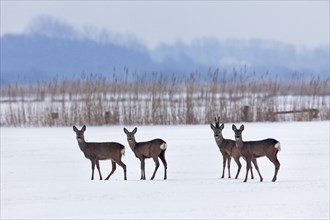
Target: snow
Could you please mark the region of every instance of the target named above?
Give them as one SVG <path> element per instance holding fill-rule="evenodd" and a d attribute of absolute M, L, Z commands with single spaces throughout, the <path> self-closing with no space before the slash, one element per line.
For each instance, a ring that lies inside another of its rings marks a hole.
<path fill-rule="evenodd" d="M 85 159 L 78 146 L 72 127 L 22 128 L 1 127 L 1 219 L 157 219 L 245 219 L 289 219 L 329 219 L 329 121 L 315 122 L 250 123 L 244 123 L 243 140 L 257 140 L 271 137 L 280 141 L 282 150 L 278 155 L 281 165 L 276 183 L 271 182 L 274 172 L 274 165 L 265 157 L 257 160 L 265 182 L 260 182 L 256 171 L 254 180 L 248 179 L 248 183 L 242 183 L 245 172 L 245 162 L 241 157 L 242 169 L 238 179 L 234 179 L 237 167 L 233 159 L 231 163 L 231 172 L 232 178 L 228 179 L 227 168 L 224 179 L 220 178 L 222 167 L 222 157 L 215 142 L 209 125 L 185 126 L 138 126 L 136 137 L 137 141 L 144 141 L 156 138 L 163 138 L 167 143 L 168 180 L 163 181 L 164 168 L 161 163 L 154 181 L 149 180 L 155 166 L 151 159 L 146 160 L 146 176 L 148 180 L 140 181 L 140 164 L 129 147 L 122 126 L 104 126 L 96 127 L 88 126 L 85 135 L 86 141 L 115 141 L 126 145 L 126 154 L 122 161 L 127 165 L 127 181 L 123 180 L 123 169 L 119 165 L 109 181 L 100 181 L 96 171 L 94 181 L 90 180 L 91 174 L 90 161 Z M 110 172 L 112 164 L 108 161 L 100 161 L 103 178 Z M 225 124 L 224 137 L 233 139 L 234 135 L 230 124 Z M 135 126 L 128 126 L 127 130 L 132 130 Z"/>

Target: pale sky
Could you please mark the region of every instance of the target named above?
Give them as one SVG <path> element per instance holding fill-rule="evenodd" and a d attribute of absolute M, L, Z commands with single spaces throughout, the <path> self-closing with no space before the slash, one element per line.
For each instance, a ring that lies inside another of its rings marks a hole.
<path fill-rule="evenodd" d="M 220 40 L 233 39 L 255 39 L 273 40 L 304 47 L 315 47 L 320 45 L 329 44 L 329 0 L 321 1 L 153 1 L 39 1 L 27 1 L 1 0 L 1 36 L 8 33 L 23 33 L 33 19 L 41 15 L 50 15 L 73 26 L 79 30 L 89 26 L 110 31 L 114 33 L 134 35 L 148 47 L 153 48 L 162 43 L 173 43 L 179 40 L 186 43 L 200 37 L 212 37 Z"/>

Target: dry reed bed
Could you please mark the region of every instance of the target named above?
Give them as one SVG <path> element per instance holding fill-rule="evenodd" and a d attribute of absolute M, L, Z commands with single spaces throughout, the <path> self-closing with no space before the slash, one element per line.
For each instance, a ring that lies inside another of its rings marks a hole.
<path fill-rule="evenodd" d="M 221 72 L 217 69 L 209 72 L 207 77 L 203 77 L 199 74 L 193 73 L 186 77 L 179 79 L 174 75 L 168 77 L 160 73 L 145 74 L 141 77 L 128 72 L 122 77 L 112 76 L 108 78 L 96 74 L 84 75 L 73 80 L 60 80 L 56 78 L 48 83 L 40 83 L 33 85 L 25 85 L 18 83 L 1 87 L 1 116 L 0 120 L 1 126 L 69 126 L 76 124 L 101 125 L 108 124 L 160 124 L 164 125 L 183 124 L 204 124 L 213 121 L 214 116 L 219 116 L 223 122 L 255 121 L 320 120 L 329 120 L 330 92 L 329 79 L 321 79 L 317 77 L 304 77 L 300 75 L 294 75 L 291 80 L 281 80 L 266 74 L 262 77 L 242 71 L 238 72 L 234 69 L 231 75 L 225 71 Z"/>

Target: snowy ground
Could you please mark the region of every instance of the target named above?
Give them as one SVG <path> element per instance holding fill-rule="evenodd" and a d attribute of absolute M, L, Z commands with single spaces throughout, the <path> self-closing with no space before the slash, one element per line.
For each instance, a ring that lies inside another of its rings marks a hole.
<path fill-rule="evenodd" d="M 243 218 L 254 219 L 258 218 L 267 219 L 329 219 L 329 121 L 321 122 L 259 123 L 245 123 L 243 139 L 254 140 L 272 137 L 281 141 L 282 150 L 278 156 L 281 166 L 276 183 L 271 182 L 275 166 L 266 158 L 258 159 L 260 170 L 264 178 L 264 182 L 259 182 L 259 178 L 242 183 L 245 172 L 245 161 L 241 158 L 243 168 L 238 179 L 228 179 L 226 169 L 226 179 L 220 179 L 222 164 L 222 158 L 213 138 L 213 133 L 209 125 L 189 126 L 139 126 L 136 136 L 137 142 L 159 137 L 168 142 L 167 156 L 168 166 L 168 180 L 163 180 L 163 166 L 161 165 L 154 181 L 140 181 L 139 162 L 128 146 L 122 126 L 108 127 L 92 127 L 87 125 L 85 135 L 86 141 L 114 141 L 122 143 L 126 146 L 126 155 L 122 160 L 128 167 L 127 181 L 123 181 L 123 171 L 119 166 L 109 181 L 99 181 L 97 171 L 94 182 L 90 180 L 91 173 L 90 164 L 78 147 L 72 127 L 50 128 L 1 128 L 1 219 L 101 219 L 120 218 L 185 219 L 228 219 Z M 110 161 L 101 161 L 101 170 L 104 177 L 110 172 Z M 151 177 L 154 166 L 152 160 L 147 160 L 146 167 L 147 179 Z M 224 134 L 225 138 L 233 138 L 234 135 L 230 124 L 225 124 Z M 234 177 L 237 168 L 236 163 L 232 160 L 231 172 Z M 135 127 L 127 127 L 130 131 Z"/>

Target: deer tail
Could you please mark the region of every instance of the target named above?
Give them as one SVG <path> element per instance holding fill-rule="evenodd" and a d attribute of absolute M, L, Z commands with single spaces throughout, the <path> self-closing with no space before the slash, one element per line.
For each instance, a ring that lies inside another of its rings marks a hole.
<path fill-rule="evenodd" d="M 125 149 L 124 147 L 121 151 L 121 153 L 124 157 L 125 155 Z"/>
<path fill-rule="evenodd" d="M 164 143 L 160 145 L 160 149 L 162 150 L 166 150 L 167 149 L 167 145 L 168 144 Z"/>
<path fill-rule="evenodd" d="M 281 151 L 281 147 L 280 142 L 278 142 L 273 146 L 279 151 Z"/>

